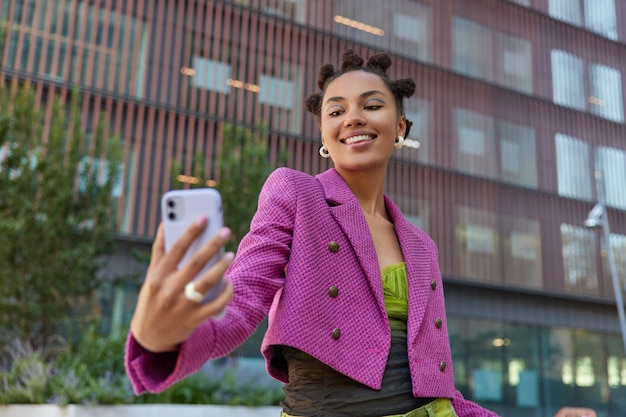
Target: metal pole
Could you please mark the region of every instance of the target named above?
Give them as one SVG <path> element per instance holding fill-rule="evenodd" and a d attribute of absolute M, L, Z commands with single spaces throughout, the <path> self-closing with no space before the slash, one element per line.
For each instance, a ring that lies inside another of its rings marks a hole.
<path fill-rule="evenodd" d="M 622 287 L 617 274 L 617 270 L 613 253 L 610 241 L 610 229 L 608 215 L 605 207 L 605 210 L 602 216 L 602 229 L 605 250 L 607 251 L 607 254 L 612 281 L 615 294 L 615 299 L 617 304 L 620 327 L 624 346 L 624 351 L 626 354 L 626 316 L 622 294 Z"/>

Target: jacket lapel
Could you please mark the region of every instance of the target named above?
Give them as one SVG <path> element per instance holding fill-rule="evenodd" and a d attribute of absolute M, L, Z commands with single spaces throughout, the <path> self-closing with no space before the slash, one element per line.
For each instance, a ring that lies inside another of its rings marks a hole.
<path fill-rule="evenodd" d="M 381 273 L 374 244 L 369 229 L 367 222 L 358 201 L 343 179 L 333 168 L 316 177 L 324 189 L 330 213 L 347 237 L 355 252 L 365 275 L 375 295 L 380 307 L 384 310 L 384 298 L 382 287 Z"/>
<path fill-rule="evenodd" d="M 429 297 L 430 281 L 433 276 L 432 254 L 433 248 L 425 242 L 420 230 L 410 223 L 402 214 L 399 208 L 385 195 L 386 207 L 391 218 L 394 223 L 397 236 L 402 249 L 407 269 L 408 285 L 412 288 L 409 292 L 409 319 L 408 323 L 409 333 L 409 337 L 415 337 L 414 331 L 420 328 L 422 321 L 426 311 L 427 304 L 425 301 Z"/>

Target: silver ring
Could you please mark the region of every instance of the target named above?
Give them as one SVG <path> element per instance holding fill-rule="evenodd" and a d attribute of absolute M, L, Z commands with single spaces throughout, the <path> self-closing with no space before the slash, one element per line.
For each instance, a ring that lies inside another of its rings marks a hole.
<path fill-rule="evenodd" d="M 193 302 L 197 303 L 201 303 L 205 295 L 199 292 L 195 289 L 195 283 L 196 282 L 192 281 L 187 284 L 186 285 L 184 289 L 184 294 L 187 299 Z"/>

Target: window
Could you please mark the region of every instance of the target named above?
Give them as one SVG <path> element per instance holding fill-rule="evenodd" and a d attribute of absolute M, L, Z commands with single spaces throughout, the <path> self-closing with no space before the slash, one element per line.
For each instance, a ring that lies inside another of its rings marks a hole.
<path fill-rule="evenodd" d="M 591 230 L 567 224 L 561 224 L 562 249 L 564 273 L 564 287 L 566 292 L 583 294 L 587 296 L 597 294 L 598 290 L 597 280 L 596 249 L 596 233 Z"/>
<path fill-rule="evenodd" d="M 602 177 L 604 181 L 604 195 L 607 205 L 619 209 L 626 210 L 626 151 L 614 148 L 606 147 L 598 147 L 598 154 L 599 160 L 602 170 Z"/>
<path fill-rule="evenodd" d="M 586 110 L 586 101 L 584 89 L 584 65 L 582 59 L 572 54 L 559 50 L 553 49 L 551 53 L 553 94 L 553 101 L 557 104 L 581 110 Z"/>
<path fill-rule="evenodd" d="M 293 102 L 294 98 L 293 93 L 293 84 L 290 80 L 285 80 L 264 75 L 261 75 L 260 82 L 259 101 L 264 104 L 267 104 L 282 108 L 289 109 L 293 108 Z"/>
<path fill-rule="evenodd" d="M 455 109 L 455 121 L 457 129 L 458 145 L 458 155 L 457 168 L 462 171 L 493 178 L 497 173 L 496 158 L 494 158 L 494 121 L 491 117 L 487 117 L 480 114 L 463 109 Z"/>
<path fill-rule="evenodd" d="M 459 207 L 457 214 L 456 240 L 459 257 L 458 274 L 481 281 L 490 281 L 497 282 L 501 281 L 501 272 L 499 268 L 498 243 L 498 236 L 496 230 L 496 216 L 492 213 L 467 207 Z"/>
<path fill-rule="evenodd" d="M 278 58 L 275 58 L 272 63 L 266 71 L 270 73 L 260 73 L 258 76 L 258 102 L 262 105 L 261 116 L 261 120 L 269 126 L 281 130 L 293 133 L 299 133 L 301 128 L 301 81 L 300 67 L 296 65 Z"/>
<path fill-rule="evenodd" d="M 610 233 L 610 244 L 615 263 L 615 273 L 623 289 L 626 288 L 626 235 Z M 608 261 L 608 257 L 603 253 L 602 255 L 604 276 L 607 295 L 613 299 L 614 295 L 613 285 L 610 266 Z M 623 375 L 626 381 L 626 374 Z"/>
<path fill-rule="evenodd" d="M 491 32 L 489 28 L 485 27 L 466 19 L 455 17 L 454 20 L 453 50 L 454 56 L 454 69 L 460 73 L 480 79 L 493 80 L 493 65 L 492 60 L 493 50 Z"/>
<path fill-rule="evenodd" d="M 529 94 L 533 92 L 532 61 L 532 47 L 530 42 L 523 39 L 502 34 L 496 34 L 495 38 L 496 46 L 496 54 L 498 65 L 496 69 L 496 77 L 495 81 L 501 84 Z"/>
<path fill-rule="evenodd" d="M 557 171 L 558 181 L 558 192 L 560 196 L 589 200 L 593 197 L 592 193 L 590 155 L 589 144 L 578 139 L 559 133 L 557 133 L 555 138 L 556 144 Z"/>
<path fill-rule="evenodd" d="M 553 94 L 553 100 L 557 104 L 584 111 L 589 109 L 592 113 L 604 118 L 618 122 L 624 122 L 624 116 L 621 74 L 619 70 L 600 64 L 595 63 L 589 64 L 589 98 L 585 92 L 585 77 L 586 65 L 582 59 L 565 51 L 553 49 L 551 53 Z"/>
<path fill-rule="evenodd" d="M 624 122 L 624 115 L 622 91 L 622 83 L 621 74 L 619 70 L 600 64 L 591 64 L 589 69 L 590 77 L 591 97 L 589 98 L 591 113 L 607 119 L 622 123 Z"/>
<path fill-rule="evenodd" d="M 430 7 L 410 0 L 391 0 L 384 2 L 373 0 L 338 0 L 330 2 L 335 6 L 333 20 L 333 31 L 341 36 L 366 44 L 405 55 L 428 63 L 432 58 L 432 12 Z"/>
<path fill-rule="evenodd" d="M 502 235 L 504 240 L 503 245 L 504 279 L 506 283 L 511 285 L 535 288 L 541 288 L 543 285 L 542 274 L 542 252 L 540 230 L 540 225 L 538 221 L 514 216 L 502 216 Z"/>
<path fill-rule="evenodd" d="M 394 39 L 389 40 L 391 49 L 396 52 L 405 54 L 424 62 L 430 62 L 432 58 L 432 13 L 430 8 L 419 3 L 402 1 L 393 15 L 392 23 Z"/>
<path fill-rule="evenodd" d="M 589 30 L 603 36 L 613 40 L 618 40 L 615 0 L 549 0 L 549 13 L 552 17 L 570 24 L 578 26 L 583 26 Z"/>
<path fill-rule="evenodd" d="M 584 4 L 585 26 L 590 30 L 612 40 L 618 40 L 616 13 L 615 0 L 585 0 Z"/>
<path fill-rule="evenodd" d="M 192 68 L 193 72 L 192 81 L 195 87 L 207 89 L 226 94 L 228 94 L 230 90 L 229 82 L 231 78 L 231 65 L 210 60 L 199 56 L 194 56 L 192 62 Z"/>
<path fill-rule="evenodd" d="M 502 33 L 493 31 L 489 28 L 459 17 L 454 17 L 453 49 L 454 57 L 454 69 L 460 73 L 480 79 L 492 81 L 516 90 L 528 93 L 533 93 L 532 52 L 532 47 L 529 41 Z"/>
<path fill-rule="evenodd" d="M 239 5 L 243 5 L 249 7 L 254 7 L 266 14 L 302 23 L 306 21 L 306 7 L 307 0 L 230 0 L 230 2 Z"/>
<path fill-rule="evenodd" d="M 534 188 L 537 188 L 537 164 L 535 138 L 535 132 L 533 128 L 503 121 L 497 122 L 497 130 L 500 148 L 500 172 L 499 177 L 506 181 Z"/>

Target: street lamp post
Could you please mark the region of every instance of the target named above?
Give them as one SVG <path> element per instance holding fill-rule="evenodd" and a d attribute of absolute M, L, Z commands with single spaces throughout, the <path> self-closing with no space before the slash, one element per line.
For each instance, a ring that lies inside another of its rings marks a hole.
<path fill-rule="evenodd" d="M 625 354 L 626 352 L 626 316 L 622 294 L 622 287 L 618 277 L 616 264 L 610 241 L 610 228 L 608 216 L 605 204 L 603 170 L 596 150 L 594 160 L 596 184 L 598 198 L 598 202 L 589 213 L 587 218 L 584 223 L 587 228 L 602 228 L 602 240 L 604 249 L 606 252 L 616 300 L 619 320 Z"/>
<path fill-rule="evenodd" d="M 614 255 L 611 247 L 610 238 L 610 227 L 608 218 L 604 204 L 599 201 L 590 212 L 588 217 L 585 221 L 585 226 L 589 228 L 594 228 L 601 227 L 603 244 L 605 250 L 607 254 L 610 272 L 616 300 L 621 331 L 624 347 L 626 353 L 626 315 L 624 309 L 621 284 L 618 278 Z"/>

